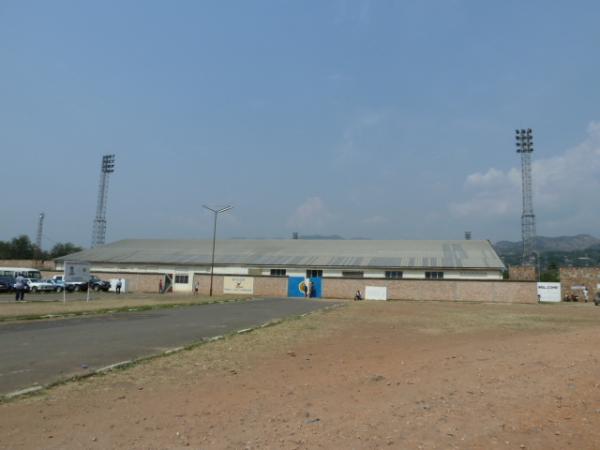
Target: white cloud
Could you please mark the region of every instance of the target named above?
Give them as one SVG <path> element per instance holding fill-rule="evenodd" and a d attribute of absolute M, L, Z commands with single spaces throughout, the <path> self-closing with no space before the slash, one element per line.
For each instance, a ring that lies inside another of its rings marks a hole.
<path fill-rule="evenodd" d="M 598 205 L 598 194 L 600 190 L 600 123 L 592 122 L 587 129 L 588 135 L 583 142 L 560 155 L 548 158 L 536 159 L 533 152 L 532 165 L 534 211 L 538 217 L 539 228 L 552 233 L 585 231 L 600 225 L 600 209 Z M 493 167 L 482 173 L 475 173 L 466 177 L 465 188 L 470 198 L 464 201 L 450 204 L 449 209 L 456 217 L 505 217 L 519 215 L 522 206 L 521 189 L 521 171 L 520 165 L 504 172 Z"/>
<path fill-rule="evenodd" d="M 320 231 L 325 226 L 332 221 L 334 216 L 325 205 L 323 201 L 320 197 L 312 197 L 307 199 L 299 206 L 296 209 L 288 221 L 288 227 L 305 231 Z"/>

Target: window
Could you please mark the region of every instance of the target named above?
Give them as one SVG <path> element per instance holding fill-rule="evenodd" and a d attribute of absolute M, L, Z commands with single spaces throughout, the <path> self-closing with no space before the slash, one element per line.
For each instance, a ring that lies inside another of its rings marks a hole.
<path fill-rule="evenodd" d="M 363 278 L 364 276 L 364 272 L 360 271 L 342 271 L 342 277 L 353 278 Z"/>
<path fill-rule="evenodd" d="M 270 271 L 270 275 L 273 276 L 286 276 L 286 269 L 271 269 Z"/>
<path fill-rule="evenodd" d="M 189 280 L 189 276 L 187 275 L 175 275 L 175 283 L 178 284 L 188 284 Z"/>
<path fill-rule="evenodd" d="M 403 277 L 403 272 L 401 271 L 386 271 L 385 274 L 385 278 L 388 279 L 402 279 Z"/>
<path fill-rule="evenodd" d="M 323 276 L 323 271 L 321 270 L 307 270 L 306 273 L 306 275 L 308 278 L 321 277 Z"/>
<path fill-rule="evenodd" d="M 428 279 L 443 279 L 443 272 L 432 272 L 426 271 L 425 274 L 425 278 Z"/>

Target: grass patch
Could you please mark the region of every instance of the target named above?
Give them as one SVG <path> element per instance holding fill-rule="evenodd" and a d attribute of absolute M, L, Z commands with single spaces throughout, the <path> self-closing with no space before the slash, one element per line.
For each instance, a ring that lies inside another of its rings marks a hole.
<path fill-rule="evenodd" d="M 248 300 L 248 297 L 201 297 L 179 296 L 148 296 L 138 295 L 134 296 L 126 295 L 117 296 L 112 295 L 98 298 L 90 301 L 80 300 L 71 301 L 64 303 L 60 301 L 45 301 L 22 303 L 0 303 L 0 322 L 38 320 L 109 314 L 125 312 L 135 312 L 174 308 L 185 306 L 191 306 L 241 301 Z"/>

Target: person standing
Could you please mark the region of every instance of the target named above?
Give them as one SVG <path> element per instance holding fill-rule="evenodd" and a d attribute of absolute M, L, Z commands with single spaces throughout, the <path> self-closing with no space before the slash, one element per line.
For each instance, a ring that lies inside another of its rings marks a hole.
<path fill-rule="evenodd" d="M 119 295 L 121 290 L 122 284 L 122 280 L 120 279 L 119 278 L 116 284 L 116 294 Z"/>
<path fill-rule="evenodd" d="M 161 278 L 159 281 L 159 285 L 158 290 L 159 294 L 162 294 L 163 290 L 163 282 Z"/>
<path fill-rule="evenodd" d="M 312 283 L 309 277 L 306 277 L 304 282 L 305 286 L 305 296 L 306 298 L 310 298 L 311 297 L 312 289 Z"/>
<path fill-rule="evenodd" d="M 199 289 L 199 281 L 196 281 L 194 285 L 194 295 L 198 295 Z"/>
<path fill-rule="evenodd" d="M 23 273 L 19 273 L 16 278 L 15 281 L 16 301 L 24 301 L 24 295 L 27 283 L 25 279 L 22 274 Z"/>

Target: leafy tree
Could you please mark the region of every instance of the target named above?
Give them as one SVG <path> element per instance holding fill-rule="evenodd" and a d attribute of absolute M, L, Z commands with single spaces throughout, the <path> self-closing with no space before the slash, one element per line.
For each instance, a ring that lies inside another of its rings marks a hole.
<path fill-rule="evenodd" d="M 34 246 L 30 239 L 27 235 L 22 235 L 12 239 L 9 244 L 9 254 L 10 259 L 32 259 L 34 255 Z"/>
<path fill-rule="evenodd" d="M 0 241 L 0 259 L 4 259 L 8 260 L 13 259 L 29 259 L 44 260 L 61 257 L 69 254 L 81 251 L 83 249 L 70 242 L 64 243 L 56 243 L 50 252 L 42 251 L 33 243 L 27 235 L 20 236 L 9 241 Z"/>
<path fill-rule="evenodd" d="M 49 258 L 53 259 L 56 258 L 81 251 L 82 251 L 82 248 L 72 243 L 68 242 L 66 243 L 58 243 L 54 245 L 49 254 Z"/>
<path fill-rule="evenodd" d="M 560 282 L 560 277 L 559 268 L 556 262 L 554 260 L 548 264 L 547 269 L 541 272 L 540 277 L 540 281 L 545 282 Z"/>
<path fill-rule="evenodd" d="M 4 241 L 0 241 L 0 259 L 11 259 L 11 252 L 10 243 Z"/>

